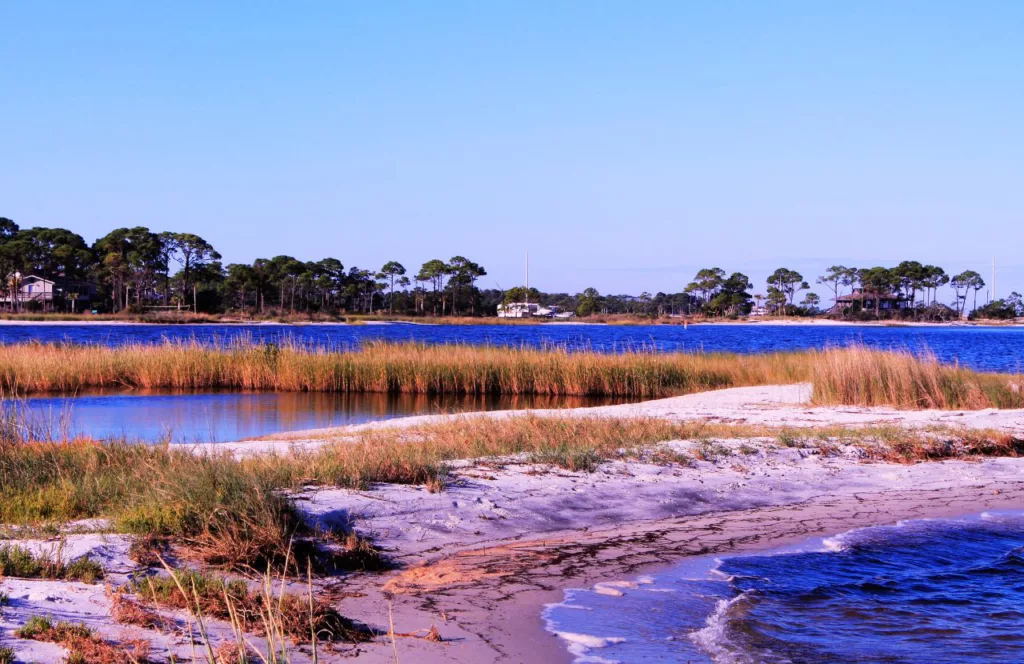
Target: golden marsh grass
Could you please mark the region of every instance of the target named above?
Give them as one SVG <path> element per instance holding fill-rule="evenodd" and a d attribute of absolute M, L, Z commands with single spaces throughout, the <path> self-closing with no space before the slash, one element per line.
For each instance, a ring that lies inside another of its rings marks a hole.
<path fill-rule="evenodd" d="M 290 344 L 279 346 L 240 342 L 222 348 L 193 343 L 168 342 L 157 346 L 135 345 L 112 347 L 41 344 L 0 345 L 0 389 L 9 394 L 57 393 L 72 394 L 87 388 L 142 388 L 147 389 L 342 392 L 471 395 L 494 394 L 655 398 L 731 387 L 813 382 L 813 402 L 820 405 L 894 406 L 900 408 L 1012 408 L 1024 406 L 1020 377 L 981 373 L 939 363 L 933 356 L 858 347 L 755 355 L 647 352 L 643 350 L 619 353 L 572 352 L 563 348 L 536 349 L 511 347 L 372 342 L 348 352 Z"/>

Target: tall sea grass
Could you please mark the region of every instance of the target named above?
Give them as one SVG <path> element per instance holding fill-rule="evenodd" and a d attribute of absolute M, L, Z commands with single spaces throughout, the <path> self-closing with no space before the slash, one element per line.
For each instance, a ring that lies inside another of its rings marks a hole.
<path fill-rule="evenodd" d="M 813 385 L 812 402 L 822 405 L 888 406 L 904 409 L 949 409 L 1024 408 L 1024 377 L 975 372 L 961 367 L 941 364 L 931 353 L 914 355 L 906 352 L 879 352 L 860 347 L 821 352 L 812 364 L 810 379 Z"/>
<path fill-rule="evenodd" d="M 654 397 L 740 385 L 796 382 L 808 378 L 814 353 L 786 353 L 750 356 L 675 353 L 662 354 L 641 350 L 616 354 L 576 352 L 563 348 L 534 349 L 510 347 L 371 342 L 349 353 L 288 343 L 280 345 L 236 343 L 220 348 L 189 342 L 167 342 L 158 346 L 132 345 L 113 347 L 40 344 L 0 345 L 0 389 L 23 394 L 46 392 L 73 393 L 84 388 L 113 387 L 341 392 L 452 394 L 525 394 L 587 396 Z"/>
<path fill-rule="evenodd" d="M 348 351 L 286 343 L 279 345 L 235 342 L 222 347 L 171 341 L 155 346 L 137 344 L 115 347 L 44 344 L 0 345 L 0 391 L 17 394 L 50 393 L 73 394 L 86 388 L 162 388 L 188 391 L 226 389 L 241 390 L 481 395 L 605 396 L 627 398 L 654 398 L 730 387 L 814 382 L 814 401 L 820 404 L 887 405 L 905 408 L 951 408 L 1022 407 L 1020 377 L 980 373 L 939 363 L 933 356 L 855 347 L 753 355 L 690 353 L 658 353 L 643 349 L 618 353 L 577 352 L 568 349 L 372 342 Z"/>

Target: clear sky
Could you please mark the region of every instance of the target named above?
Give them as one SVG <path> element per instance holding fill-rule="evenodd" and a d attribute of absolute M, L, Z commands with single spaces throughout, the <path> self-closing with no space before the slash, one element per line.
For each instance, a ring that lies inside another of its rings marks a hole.
<path fill-rule="evenodd" d="M 489 269 L 480 286 L 507 288 L 522 281 L 523 252 L 531 251 L 531 283 L 545 290 L 678 291 L 700 266 L 747 272 L 763 293 L 765 276 L 778 265 L 798 269 L 810 280 L 835 261 L 862 267 L 909 258 L 942 265 L 952 272 L 972 266 L 988 278 L 992 256 L 1000 263 L 999 291 L 1024 288 L 1024 2 L 919 0 L 582 2 L 75 2 L 0 0 L 0 213 L 25 226 L 65 226 L 92 240 L 121 225 L 192 231 L 212 241 L 230 263 L 283 253 L 307 260 L 333 255 L 349 266 L 375 268 L 395 258 L 411 269 L 430 258 L 463 254 Z"/>

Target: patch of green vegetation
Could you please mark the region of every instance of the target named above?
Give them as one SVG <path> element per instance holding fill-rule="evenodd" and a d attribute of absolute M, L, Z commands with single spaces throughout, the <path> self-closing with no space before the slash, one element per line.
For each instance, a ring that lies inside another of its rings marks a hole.
<path fill-rule="evenodd" d="M 9 576 L 23 578 L 35 578 L 56 579 L 94 583 L 103 578 L 104 574 L 101 566 L 87 556 L 75 560 L 67 564 L 49 555 L 33 553 L 26 548 L 15 545 L 2 545 L 0 549 L 0 576 Z"/>
<path fill-rule="evenodd" d="M 0 647 L 0 664 L 14 664 L 15 660 L 15 653 L 13 649 L 9 647 Z"/>
<path fill-rule="evenodd" d="M 790 448 L 804 447 L 804 438 L 793 431 L 787 429 L 778 433 L 776 437 L 778 441 L 782 446 Z"/>
<path fill-rule="evenodd" d="M 709 441 L 702 441 L 699 445 L 695 454 L 697 458 L 705 461 L 714 463 L 725 457 L 731 456 L 732 452 L 729 448 L 721 444 Z"/>

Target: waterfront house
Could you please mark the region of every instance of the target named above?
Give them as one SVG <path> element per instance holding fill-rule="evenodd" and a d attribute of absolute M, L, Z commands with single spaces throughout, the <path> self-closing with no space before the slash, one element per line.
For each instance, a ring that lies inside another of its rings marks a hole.
<path fill-rule="evenodd" d="M 840 313 L 859 304 L 862 310 L 895 311 L 911 308 L 911 300 L 903 295 L 887 293 L 878 293 L 866 291 L 862 288 L 856 288 L 850 293 L 839 297 L 829 313 Z"/>
<path fill-rule="evenodd" d="M 535 303 L 517 302 L 506 304 L 500 304 L 497 308 L 497 317 L 502 318 L 531 318 L 535 317 L 544 318 L 557 318 L 562 319 L 571 318 L 574 316 L 573 312 L 564 311 L 561 307 L 557 306 L 545 307 Z"/>
<path fill-rule="evenodd" d="M 10 275 L 7 280 L 8 287 L 0 295 L 0 304 L 37 309 L 50 309 L 55 301 L 66 302 L 70 300 L 70 295 L 74 293 L 76 302 L 87 302 L 91 301 L 96 289 L 93 285 L 85 282 L 76 282 L 64 280 L 57 281 L 34 275 L 18 276 Z"/>

